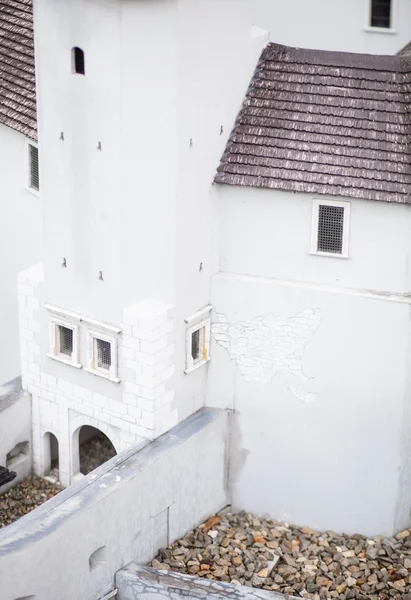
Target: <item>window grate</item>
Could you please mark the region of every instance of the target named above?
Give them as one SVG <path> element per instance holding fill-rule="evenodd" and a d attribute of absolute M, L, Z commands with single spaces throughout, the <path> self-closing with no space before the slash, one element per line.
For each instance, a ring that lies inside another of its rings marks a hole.
<path fill-rule="evenodd" d="M 95 343 L 96 343 L 97 357 L 96 355 L 97 363 L 97 368 L 99 369 L 110 370 L 112 362 L 111 353 L 111 343 L 105 340 L 100 339 L 96 338 Z"/>
<path fill-rule="evenodd" d="M 67 327 L 58 324 L 58 350 L 59 354 L 65 356 L 72 357 L 73 351 L 73 330 Z"/>
<path fill-rule="evenodd" d="M 391 26 L 391 0 L 371 0 L 371 27 L 390 28 Z"/>
<path fill-rule="evenodd" d="M 33 190 L 39 191 L 39 164 L 38 147 L 32 144 L 29 144 L 29 165 L 30 173 L 29 171 L 30 184 L 30 188 L 35 189 Z"/>
<path fill-rule="evenodd" d="M 317 251 L 338 254 L 342 254 L 343 244 L 344 218 L 344 207 L 338 206 L 320 205 L 319 208 L 317 245 Z"/>
<path fill-rule="evenodd" d="M 198 361 L 200 358 L 200 328 L 192 333 L 191 350 L 191 355 L 194 362 Z"/>

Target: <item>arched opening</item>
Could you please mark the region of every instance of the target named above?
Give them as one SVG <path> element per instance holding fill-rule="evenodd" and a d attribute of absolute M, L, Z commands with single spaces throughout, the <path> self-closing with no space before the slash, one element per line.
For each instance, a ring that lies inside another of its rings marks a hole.
<path fill-rule="evenodd" d="M 43 475 L 47 476 L 51 480 L 59 481 L 59 446 L 57 438 L 53 433 L 47 432 L 44 436 L 43 466 Z"/>
<path fill-rule="evenodd" d="M 102 546 L 90 555 L 89 560 L 89 568 L 90 572 L 95 570 L 106 564 L 106 546 Z"/>
<path fill-rule="evenodd" d="M 116 451 L 112 443 L 106 435 L 98 429 L 84 424 L 80 429 L 78 437 L 79 451 L 79 466 L 80 473 L 86 475 L 116 455 Z"/>
<path fill-rule="evenodd" d="M 72 62 L 73 72 L 75 73 L 84 75 L 85 73 L 85 62 L 84 51 L 80 48 L 75 46 L 72 50 Z"/>

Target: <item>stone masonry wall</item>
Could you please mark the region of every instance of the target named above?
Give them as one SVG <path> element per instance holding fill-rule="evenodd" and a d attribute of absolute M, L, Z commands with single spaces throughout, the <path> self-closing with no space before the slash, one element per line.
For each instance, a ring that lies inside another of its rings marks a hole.
<path fill-rule="evenodd" d="M 48 351 L 48 333 L 40 329 L 49 326 L 49 317 L 44 318 L 45 309 L 42 288 L 44 276 L 42 263 L 19 274 L 20 343 L 21 348 L 22 388 L 32 394 L 33 465 L 36 474 L 44 474 L 49 456 L 44 446 L 45 434 L 51 432 L 57 437 L 59 448 L 59 476 L 63 485 L 69 485 L 79 469 L 78 450 L 78 434 L 80 426 L 89 425 L 100 430 L 108 436 L 117 452 L 142 441 L 153 439 L 177 423 L 178 417 L 174 397 L 173 380 L 174 368 L 173 319 L 170 307 L 155 302 L 145 301 L 125 309 L 118 344 L 119 374 L 120 384 L 110 383 L 109 386 L 120 386 L 121 394 L 114 398 L 95 391 L 95 375 L 87 375 L 87 386 L 78 384 L 78 370 L 70 365 L 63 366 L 68 375 L 64 378 L 53 375 L 51 366 L 53 359 L 46 356 Z M 61 307 L 67 310 L 71 307 Z"/>

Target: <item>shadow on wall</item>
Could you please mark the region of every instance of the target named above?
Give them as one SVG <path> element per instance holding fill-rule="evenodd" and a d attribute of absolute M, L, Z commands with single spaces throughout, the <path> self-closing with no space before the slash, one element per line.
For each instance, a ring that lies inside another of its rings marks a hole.
<path fill-rule="evenodd" d="M 79 465 L 78 463 L 79 472 L 86 475 L 112 458 L 117 454 L 113 444 L 106 435 L 95 427 L 84 425 L 73 435 L 73 445 L 78 444 L 79 454 Z"/>

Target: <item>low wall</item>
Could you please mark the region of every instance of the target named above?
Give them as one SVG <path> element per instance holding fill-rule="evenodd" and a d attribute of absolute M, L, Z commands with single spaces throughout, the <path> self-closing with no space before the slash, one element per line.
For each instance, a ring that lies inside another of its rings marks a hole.
<path fill-rule="evenodd" d="M 163 571 L 131 564 L 116 574 L 117 600 L 134 600 L 139 597 L 145 600 L 164 600 L 168 598 L 175 600 L 181 598 L 185 600 L 209 599 L 217 600 L 292 600 L 293 597 L 259 589 L 219 582 L 178 573 Z"/>
<path fill-rule="evenodd" d="M 1 600 L 13 600 L 27 596 L 36 600 L 97 600 L 114 588 L 114 576 L 117 571 L 133 561 L 144 563 L 150 560 L 161 546 L 169 544 L 200 522 L 227 504 L 226 479 L 226 462 L 228 438 L 228 412 L 211 409 L 202 409 L 153 442 L 133 448 L 121 453 L 20 520 L 0 531 L 0 564 Z"/>
<path fill-rule="evenodd" d="M 0 386 L 0 465 L 5 466 L 11 470 L 16 472 L 17 476 L 11 483 L 4 485 L 0 487 L 0 494 L 5 493 L 11 487 L 24 479 L 30 474 L 32 461 L 31 438 L 31 399 L 30 395 L 22 391 L 20 378 L 17 378 L 7 383 Z"/>

